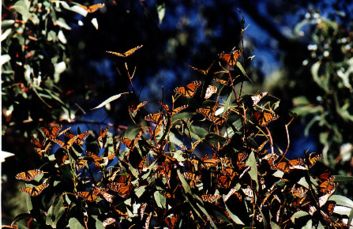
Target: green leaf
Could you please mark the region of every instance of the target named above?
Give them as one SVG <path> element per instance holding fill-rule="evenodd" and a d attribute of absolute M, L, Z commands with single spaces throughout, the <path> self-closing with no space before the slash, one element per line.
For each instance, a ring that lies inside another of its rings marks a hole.
<path fill-rule="evenodd" d="M 194 139 L 198 140 L 205 137 L 208 133 L 208 131 L 201 127 L 197 126 L 191 125 L 191 128 L 190 129 L 192 133 L 193 133 L 198 137 Z M 192 137 L 194 137 L 193 135 Z"/>
<path fill-rule="evenodd" d="M 278 224 L 274 223 L 276 222 L 271 221 L 270 223 L 271 229 L 281 229 Z"/>
<path fill-rule="evenodd" d="M 253 82 L 247 74 L 241 63 L 238 61 L 237 60 L 236 65 L 241 72 L 249 81 L 249 82 Z"/>
<path fill-rule="evenodd" d="M 175 158 L 178 162 L 182 162 L 186 160 L 185 159 L 183 156 L 184 153 L 182 152 L 184 151 L 178 150 L 177 151 L 173 153 L 173 158 Z"/>
<path fill-rule="evenodd" d="M 110 97 L 97 106 L 91 109 L 92 110 L 101 108 L 109 104 L 110 104 L 110 102 L 114 101 L 120 98 L 122 95 L 129 94 L 129 92 L 124 92 L 120 93 L 116 95 Z"/>
<path fill-rule="evenodd" d="M 311 219 L 310 219 L 303 228 L 304 229 L 312 229 L 313 228 L 312 221 Z"/>
<path fill-rule="evenodd" d="M 217 227 L 208 213 L 205 208 L 198 203 L 196 203 L 197 207 L 205 214 L 212 227 L 213 228 L 217 228 Z"/>
<path fill-rule="evenodd" d="M 59 219 L 61 218 L 65 211 L 64 201 L 61 195 L 55 199 L 53 204 L 50 207 L 48 211 L 48 214 L 46 218 L 46 224 L 54 228 L 56 228 L 56 225 Z"/>
<path fill-rule="evenodd" d="M 160 193 L 159 191 L 155 191 L 154 194 L 154 198 L 158 207 L 164 209 L 166 209 L 166 200 L 165 196 Z"/>
<path fill-rule="evenodd" d="M 309 215 L 309 213 L 301 210 L 300 210 L 296 212 L 290 217 L 292 218 L 290 218 L 293 223 L 295 223 L 295 220 L 302 217 Z"/>
<path fill-rule="evenodd" d="M 84 229 L 84 226 L 75 218 L 70 218 L 69 223 L 69 228 L 72 229 Z"/>
<path fill-rule="evenodd" d="M 159 24 L 161 24 L 165 16 L 165 3 L 162 4 L 157 6 L 158 17 L 159 19 Z"/>
<path fill-rule="evenodd" d="M 238 225 L 244 225 L 244 224 L 238 216 L 236 215 L 231 211 L 230 210 L 227 205 L 228 204 L 225 204 L 226 210 L 228 213 L 233 222 Z"/>
<path fill-rule="evenodd" d="M 246 162 L 246 165 L 250 166 L 250 171 L 248 172 L 252 180 L 254 180 L 256 184 L 256 189 L 257 191 L 259 187 L 258 180 L 258 176 L 257 163 L 254 152 L 252 151 L 249 156 Z"/>
<path fill-rule="evenodd" d="M 338 195 L 333 195 L 328 199 L 332 201 L 333 201 L 338 205 L 344 206 L 348 207 L 353 208 L 353 201 L 348 198 L 344 196 Z"/>
<path fill-rule="evenodd" d="M 353 181 L 353 177 L 351 176 L 338 175 L 334 175 L 334 181 L 337 182 L 351 182 Z"/>
<path fill-rule="evenodd" d="M 31 17 L 31 15 L 29 11 L 30 3 L 28 0 L 20 0 L 16 2 L 11 8 L 18 12 L 20 14 L 21 14 L 23 20 L 26 21 Z"/>
<path fill-rule="evenodd" d="M 142 196 L 146 189 L 147 185 L 142 185 L 144 186 L 141 186 L 135 189 L 134 192 L 135 190 L 135 195 L 139 198 Z"/>
<path fill-rule="evenodd" d="M 183 189 L 184 189 L 186 193 L 190 193 L 191 195 L 191 189 L 188 183 L 185 179 L 183 175 L 181 173 L 179 169 L 177 169 L 177 173 L 180 181 L 181 181 Z"/>
<path fill-rule="evenodd" d="M 99 220 L 97 215 L 93 215 L 91 216 L 95 221 L 95 228 L 98 229 L 104 229 L 105 228 L 102 221 Z"/>

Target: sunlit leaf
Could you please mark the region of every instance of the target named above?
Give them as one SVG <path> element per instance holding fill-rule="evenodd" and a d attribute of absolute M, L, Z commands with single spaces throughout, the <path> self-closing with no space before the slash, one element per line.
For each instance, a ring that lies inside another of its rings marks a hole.
<path fill-rule="evenodd" d="M 251 167 L 250 168 L 249 174 L 252 180 L 254 180 L 256 184 L 256 190 L 258 190 L 259 186 L 258 181 L 258 177 L 257 163 L 255 155 L 253 151 L 252 151 L 249 156 L 246 162 L 246 165 Z"/>
<path fill-rule="evenodd" d="M 69 223 L 69 228 L 76 229 L 85 229 L 83 225 L 79 222 L 79 220 L 73 217 L 74 218 L 70 218 L 69 222 L 68 225 Z"/>
<path fill-rule="evenodd" d="M 155 191 L 154 194 L 154 198 L 158 207 L 164 209 L 166 208 L 166 200 L 165 196 L 160 193 L 159 191 Z"/>
<path fill-rule="evenodd" d="M 120 93 L 116 95 L 110 97 L 97 106 L 91 109 L 92 110 L 101 108 L 113 101 L 114 101 L 120 98 L 122 95 L 129 94 L 129 92 L 124 92 Z"/>
<path fill-rule="evenodd" d="M 293 223 L 295 223 L 295 220 L 302 217 L 309 215 L 309 213 L 301 210 L 296 212 L 290 217 L 292 218 L 290 218 Z"/>

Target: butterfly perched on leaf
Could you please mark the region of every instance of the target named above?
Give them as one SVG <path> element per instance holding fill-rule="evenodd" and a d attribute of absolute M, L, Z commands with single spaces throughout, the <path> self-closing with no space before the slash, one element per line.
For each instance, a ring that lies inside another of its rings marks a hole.
<path fill-rule="evenodd" d="M 90 191 L 80 191 L 76 193 L 77 196 L 84 199 L 85 200 L 89 202 L 95 202 L 98 197 L 99 191 L 100 190 L 95 188 Z"/>
<path fill-rule="evenodd" d="M 224 122 L 227 120 L 224 117 L 220 116 L 216 116 L 214 112 L 215 112 L 213 108 L 208 107 L 206 108 L 198 108 L 196 111 L 202 115 L 207 119 L 212 122 L 216 125 L 218 126 L 224 124 Z"/>
<path fill-rule="evenodd" d="M 261 111 L 255 111 L 254 114 L 255 119 L 257 122 L 261 127 L 265 127 L 271 122 L 278 119 L 278 115 L 277 115 L 273 112 L 265 111 L 259 112 Z"/>
<path fill-rule="evenodd" d="M 38 169 L 32 169 L 34 170 L 30 170 L 23 172 L 18 173 L 15 177 L 16 179 L 26 181 L 31 181 L 35 179 L 36 177 L 45 173 L 48 173 Z"/>
<path fill-rule="evenodd" d="M 138 45 L 140 46 L 137 46 L 128 50 L 127 51 L 123 53 L 111 51 L 106 51 L 107 53 L 120 57 L 125 58 L 130 56 L 135 53 L 135 52 L 143 47 L 143 45 Z"/>
<path fill-rule="evenodd" d="M 45 189 L 49 186 L 49 184 L 45 182 L 46 183 L 43 183 L 37 186 L 25 187 L 21 188 L 20 190 L 23 192 L 25 192 L 29 194 L 29 195 L 34 197 L 40 195 L 43 191 Z"/>
<path fill-rule="evenodd" d="M 239 50 L 234 50 L 229 53 L 221 52 L 223 53 L 219 54 L 219 59 L 225 62 L 228 66 L 233 67 L 236 65 L 237 61 L 240 56 L 241 55 Z"/>
<path fill-rule="evenodd" d="M 100 9 L 104 7 L 106 5 L 103 3 L 99 3 L 95 4 L 88 6 L 83 5 L 79 4 L 77 5 L 82 8 L 89 13 L 93 13 Z"/>
<path fill-rule="evenodd" d="M 174 90 L 175 93 L 187 98 L 191 98 L 192 97 L 196 94 L 197 90 L 201 85 L 201 81 L 194 81 L 184 86 L 176 87 Z"/>
<path fill-rule="evenodd" d="M 129 196 L 132 189 L 132 187 L 131 183 L 130 183 L 110 182 L 107 187 L 111 190 L 115 192 L 117 192 L 120 197 L 125 198 Z"/>

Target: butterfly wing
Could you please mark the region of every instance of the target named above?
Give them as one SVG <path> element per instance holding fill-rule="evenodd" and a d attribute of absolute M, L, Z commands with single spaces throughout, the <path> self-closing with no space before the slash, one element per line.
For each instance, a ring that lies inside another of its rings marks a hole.
<path fill-rule="evenodd" d="M 197 90 L 201 85 L 201 81 L 194 81 L 184 86 L 178 87 L 174 89 L 175 93 L 179 94 L 187 98 L 190 98 L 194 96 Z"/>
<path fill-rule="evenodd" d="M 15 177 L 15 178 L 19 180 L 30 181 L 34 180 L 36 177 L 40 175 L 45 173 L 44 171 L 37 169 L 33 169 L 35 170 L 30 170 L 23 172 L 18 173 Z"/>

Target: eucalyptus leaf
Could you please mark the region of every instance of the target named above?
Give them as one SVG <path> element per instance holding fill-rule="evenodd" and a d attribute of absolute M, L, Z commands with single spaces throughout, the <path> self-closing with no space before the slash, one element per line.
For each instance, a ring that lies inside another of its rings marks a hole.
<path fill-rule="evenodd" d="M 156 203 L 159 208 L 166 209 L 166 200 L 165 196 L 160 193 L 159 191 L 155 191 L 154 194 L 154 198 Z"/>
<path fill-rule="evenodd" d="M 295 223 L 295 220 L 302 217 L 310 215 L 308 214 L 310 213 L 300 210 L 296 212 L 290 217 L 292 218 L 290 218 L 293 223 Z"/>
<path fill-rule="evenodd" d="M 70 219 L 68 224 L 70 229 L 85 229 L 83 225 L 79 222 L 79 220 L 73 217 L 71 218 Z"/>
<path fill-rule="evenodd" d="M 258 180 L 258 176 L 257 163 L 256 158 L 254 152 L 252 151 L 249 156 L 246 162 L 246 165 L 249 166 L 250 166 L 250 171 L 248 172 L 252 180 L 254 180 L 256 184 L 256 190 L 260 189 L 259 188 Z"/>

